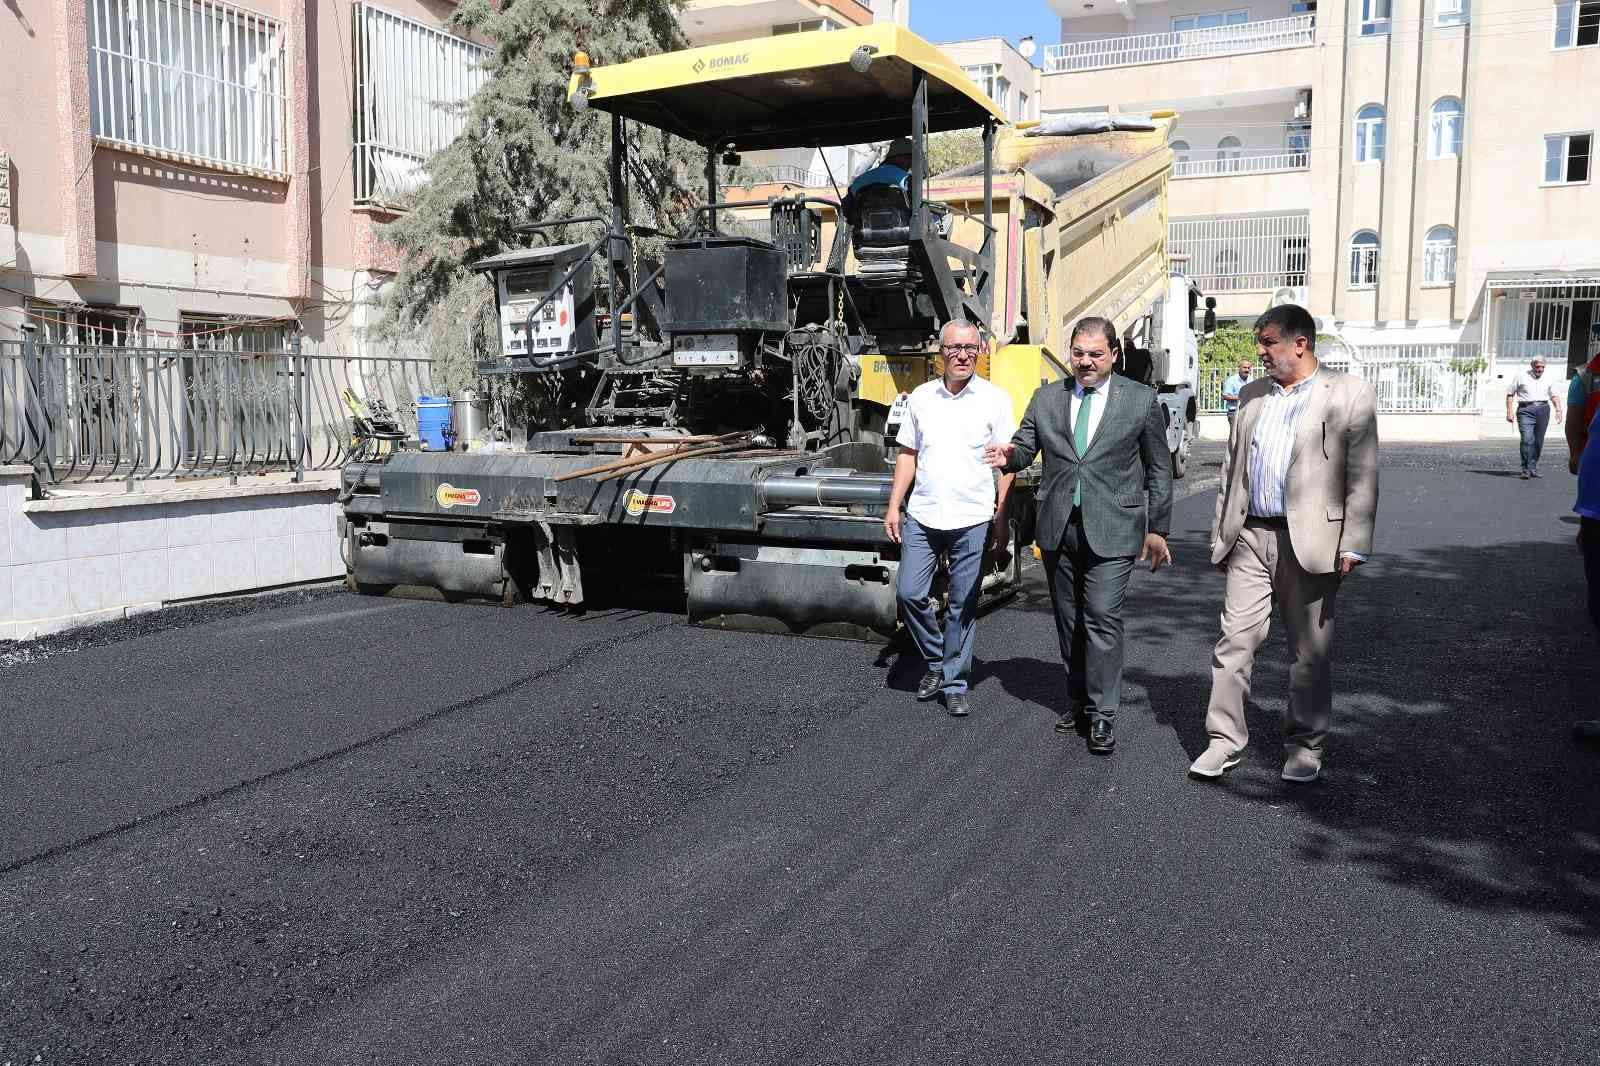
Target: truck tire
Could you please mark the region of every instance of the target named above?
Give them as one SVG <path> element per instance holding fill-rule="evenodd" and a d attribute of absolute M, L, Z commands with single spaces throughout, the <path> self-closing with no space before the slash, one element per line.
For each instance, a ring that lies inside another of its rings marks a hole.
<path fill-rule="evenodd" d="M 1187 440 L 1171 453 L 1171 471 L 1173 480 L 1181 480 L 1186 477 L 1188 457 Z"/>

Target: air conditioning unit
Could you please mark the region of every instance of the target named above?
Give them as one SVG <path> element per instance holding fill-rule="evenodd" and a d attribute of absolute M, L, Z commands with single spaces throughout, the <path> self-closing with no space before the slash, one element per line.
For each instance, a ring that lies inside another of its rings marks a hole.
<path fill-rule="evenodd" d="M 1295 304 L 1305 307 L 1308 302 L 1308 289 L 1304 286 L 1281 286 L 1274 291 L 1269 301 L 1268 308 L 1287 304 Z"/>

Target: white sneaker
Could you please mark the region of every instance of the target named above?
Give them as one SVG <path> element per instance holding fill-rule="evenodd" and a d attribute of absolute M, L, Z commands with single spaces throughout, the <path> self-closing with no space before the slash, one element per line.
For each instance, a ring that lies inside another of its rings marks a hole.
<path fill-rule="evenodd" d="M 1281 776 L 1283 780 L 1298 783 L 1308 783 L 1314 781 L 1320 776 L 1322 759 L 1320 752 L 1304 748 L 1295 747 L 1289 749 Z"/>
<path fill-rule="evenodd" d="M 1213 742 L 1190 766 L 1189 773 L 1196 776 L 1211 779 L 1217 778 L 1227 771 L 1238 765 L 1241 760 L 1241 754 L 1237 751 L 1233 751 L 1223 744 Z"/>

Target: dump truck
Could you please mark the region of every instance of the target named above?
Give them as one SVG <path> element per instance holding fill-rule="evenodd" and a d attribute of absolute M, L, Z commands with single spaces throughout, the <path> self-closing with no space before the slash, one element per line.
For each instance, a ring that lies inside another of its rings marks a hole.
<path fill-rule="evenodd" d="M 483 376 L 525 375 L 547 402 L 513 442 L 444 453 L 398 448 L 347 465 L 342 498 L 349 583 L 360 592 L 538 602 L 573 608 L 654 581 L 675 589 L 696 624 L 839 636 L 892 633 L 899 550 L 882 529 L 893 460 L 897 399 L 941 372 L 935 337 L 946 320 L 977 323 L 991 343 L 979 371 L 1009 392 L 1019 417 L 1036 387 L 1065 375 L 1066 330 L 1082 313 L 1108 314 L 1132 340 L 1131 353 L 1163 345 L 1154 365 L 1124 367 L 1179 395 L 1179 335 L 1188 333 L 1164 255 L 1170 121 L 1072 138 L 1009 128 L 993 103 L 937 49 L 896 25 L 880 25 L 700 47 L 602 67 L 575 56 L 568 99 L 611 116 L 610 216 L 535 223 L 533 233 L 590 230 L 590 240 L 508 251 L 476 264 L 495 292 L 499 351 L 478 365 Z M 719 162 L 734 152 L 879 141 L 908 135 L 915 151 L 907 188 L 802 190 L 757 201 L 719 198 Z M 628 143 L 635 124 L 666 131 L 704 148 L 706 193 L 689 226 L 652 258 L 629 214 Z M 1034 471 L 1018 475 L 1009 549 L 987 560 L 983 586 L 991 598 L 1017 589 L 1032 538 Z M 927 177 L 927 136 L 959 128 L 980 130 L 984 157 L 971 174 Z M 1192 392 L 1173 416 L 1174 464 L 1180 467 L 1194 413 Z"/>

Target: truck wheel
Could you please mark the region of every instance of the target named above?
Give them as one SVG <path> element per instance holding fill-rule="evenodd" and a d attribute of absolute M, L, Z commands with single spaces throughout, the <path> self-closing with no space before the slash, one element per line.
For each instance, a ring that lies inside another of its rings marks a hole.
<path fill-rule="evenodd" d="M 1171 453 L 1171 462 L 1172 476 L 1174 480 L 1182 480 L 1186 475 L 1188 456 L 1188 450 L 1187 441 Z"/>

